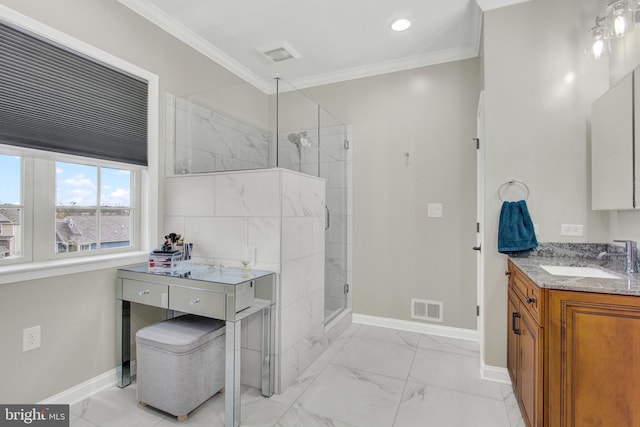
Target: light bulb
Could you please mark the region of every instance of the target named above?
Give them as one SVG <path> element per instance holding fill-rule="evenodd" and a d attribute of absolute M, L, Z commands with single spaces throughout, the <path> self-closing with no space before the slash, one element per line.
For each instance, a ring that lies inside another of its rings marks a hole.
<path fill-rule="evenodd" d="M 391 24 L 391 29 L 394 31 L 399 32 L 407 30 L 411 25 L 411 21 L 407 19 L 398 19 Z"/>
<path fill-rule="evenodd" d="M 593 42 L 592 48 L 592 52 L 595 59 L 599 59 L 603 55 L 604 51 L 604 42 L 602 39 L 598 39 Z"/>
<path fill-rule="evenodd" d="M 614 33 L 616 37 L 620 37 L 624 35 L 626 31 L 627 26 L 625 17 L 623 15 L 619 15 L 615 17 L 613 25 L 614 31 Z"/>

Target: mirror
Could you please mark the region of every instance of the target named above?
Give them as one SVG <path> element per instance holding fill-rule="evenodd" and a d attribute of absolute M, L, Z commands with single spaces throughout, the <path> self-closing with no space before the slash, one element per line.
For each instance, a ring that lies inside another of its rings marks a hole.
<path fill-rule="evenodd" d="M 634 184 L 637 173 L 633 167 L 639 163 L 634 160 L 634 151 L 640 151 L 640 137 L 634 136 L 634 109 L 634 102 L 638 102 L 640 97 L 634 95 L 634 86 L 640 86 L 639 69 L 624 78 L 591 105 L 591 146 L 592 168 L 592 210 L 622 210 L 635 209 L 637 197 Z M 638 150 L 634 150 L 635 140 L 639 141 Z M 640 121 L 636 120 L 638 124 L 635 128 L 640 127 Z"/>

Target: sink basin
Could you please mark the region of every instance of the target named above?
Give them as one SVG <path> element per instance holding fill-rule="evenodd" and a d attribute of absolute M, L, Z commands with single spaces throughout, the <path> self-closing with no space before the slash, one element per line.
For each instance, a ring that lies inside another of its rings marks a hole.
<path fill-rule="evenodd" d="M 596 267 L 586 267 L 564 266 L 556 266 L 540 265 L 541 268 L 553 275 L 583 277 L 599 278 L 610 279 L 620 279 L 621 277 L 610 273 Z"/>

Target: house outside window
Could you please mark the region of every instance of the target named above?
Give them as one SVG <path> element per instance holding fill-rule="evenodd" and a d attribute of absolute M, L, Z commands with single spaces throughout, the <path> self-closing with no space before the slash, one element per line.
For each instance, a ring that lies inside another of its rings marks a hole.
<path fill-rule="evenodd" d="M 132 246 L 132 233 L 133 207 L 131 202 L 132 172 L 128 170 L 61 162 L 56 162 L 56 200 L 55 229 L 56 253 L 63 253 L 93 251 L 114 248 L 125 248 Z"/>

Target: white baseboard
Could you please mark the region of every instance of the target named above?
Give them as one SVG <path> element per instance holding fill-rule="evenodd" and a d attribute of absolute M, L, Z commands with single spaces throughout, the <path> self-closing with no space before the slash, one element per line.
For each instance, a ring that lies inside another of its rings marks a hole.
<path fill-rule="evenodd" d="M 478 332 L 475 330 L 471 330 L 402 320 L 359 314 L 353 313 L 351 322 L 355 323 L 368 325 L 395 329 L 404 331 L 421 333 L 465 340 L 478 341 Z M 480 375 L 482 379 L 506 384 L 512 384 L 506 368 L 491 366 L 481 363 Z"/>
<path fill-rule="evenodd" d="M 447 337 L 466 340 L 478 341 L 478 332 L 474 330 L 443 326 L 418 322 L 372 316 L 368 315 L 353 313 L 351 322 L 355 323 L 395 329 L 406 331 Z"/>
<path fill-rule="evenodd" d="M 67 404 L 72 405 L 85 399 L 92 395 L 115 385 L 117 381 L 117 369 L 115 368 L 111 370 L 52 396 L 38 403 L 39 404 Z"/>
<path fill-rule="evenodd" d="M 487 380 L 507 384 L 511 384 L 511 380 L 507 370 L 508 369 L 494 366 L 484 365 L 481 368 L 481 378 Z"/>
<path fill-rule="evenodd" d="M 119 368 L 115 368 L 88 380 L 82 383 L 65 390 L 38 403 L 39 404 L 67 404 L 72 405 L 86 399 L 95 394 L 108 388 L 113 387 L 117 384 Z M 131 361 L 131 376 L 135 375 L 135 361 Z"/>

